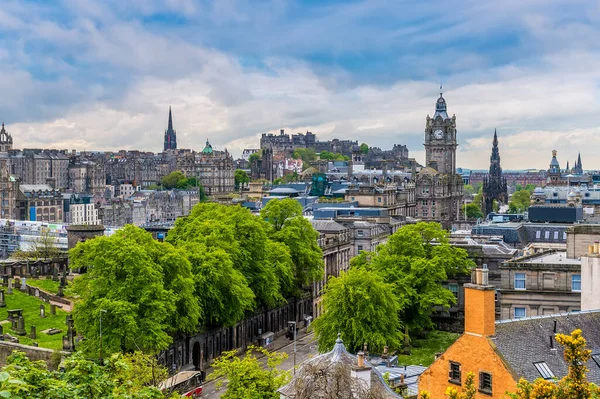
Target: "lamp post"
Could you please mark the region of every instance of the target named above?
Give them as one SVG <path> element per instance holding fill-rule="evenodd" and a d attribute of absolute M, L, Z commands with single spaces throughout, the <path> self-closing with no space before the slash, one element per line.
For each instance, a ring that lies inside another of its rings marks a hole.
<path fill-rule="evenodd" d="M 102 337 L 102 315 L 103 313 L 107 313 L 107 310 L 101 309 L 100 308 L 99 323 L 99 328 L 100 348 L 99 358 L 101 366 L 103 363 L 103 359 L 102 346 L 103 342 Z"/>
<path fill-rule="evenodd" d="M 294 370 L 294 374 L 295 376 L 296 357 L 296 346 L 297 328 L 296 321 L 288 321 L 288 325 L 293 325 L 294 331 L 294 335 L 293 339 L 294 345 L 293 354 Z"/>

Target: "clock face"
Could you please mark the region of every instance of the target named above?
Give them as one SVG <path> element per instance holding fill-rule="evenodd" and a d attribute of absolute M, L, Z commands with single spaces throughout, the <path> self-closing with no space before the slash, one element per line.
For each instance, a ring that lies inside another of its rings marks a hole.
<path fill-rule="evenodd" d="M 443 138 L 443 134 L 442 130 L 439 130 L 439 129 L 434 132 L 434 137 L 437 139 L 441 139 Z"/>

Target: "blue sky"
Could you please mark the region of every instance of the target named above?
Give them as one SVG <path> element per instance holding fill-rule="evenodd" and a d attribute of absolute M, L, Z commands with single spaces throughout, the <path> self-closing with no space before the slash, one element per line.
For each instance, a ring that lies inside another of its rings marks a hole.
<path fill-rule="evenodd" d="M 600 80 L 600 3 L 596 1 L 509 0 L 497 1 L 454 0 L 438 1 L 283 1 L 108 0 L 22 1 L 0 0 L 0 120 L 4 120 L 18 147 L 47 147 L 84 150 L 138 149 L 159 152 L 169 104 L 172 108 L 180 147 L 200 149 L 207 137 L 213 145 L 239 155 L 243 148 L 257 147 L 260 133 L 279 131 L 298 132 L 313 131 L 320 139 L 350 138 L 388 149 L 395 143 L 408 145 L 411 155 L 423 162 L 422 142 L 426 114 L 432 114 L 441 80 L 450 113 L 456 113 L 459 136 L 458 166 L 487 168 L 494 127 L 498 129 L 504 168 L 547 168 L 552 148 L 558 150 L 559 162 L 573 161 L 580 150 L 585 168 L 600 169 L 600 162 L 595 155 L 600 148 L 598 84 Z"/>

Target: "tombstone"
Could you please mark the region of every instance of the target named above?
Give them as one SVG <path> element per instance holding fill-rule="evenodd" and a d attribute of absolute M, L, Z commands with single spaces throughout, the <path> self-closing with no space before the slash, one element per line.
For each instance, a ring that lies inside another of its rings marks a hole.
<path fill-rule="evenodd" d="M 38 288 L 36 288 L 34 292 L 34 296 L 39 298 L 40 294 L 40 292 Z"/>
<path fill-rule="evenodd" d="M 65 265 L 63 268 L 63 271 L 62 276 L 65 280 L 66 282 L 67 276 L 67 269 Z"/>
<path fill-rule="evenodd" d="M 72 350 L 71 343 L 70 339 L 68 335 L 64 335 L 63 338 L 63 350 L 66 351 L 70 351 Z"/>
<path fill-rule="evenodd" d="M 39 271 L 37 266 L 34 266 L 32 270 L 32 274 L 35 279 L 39 278 Z"/>
<path fill-rule="evenodd" d="M 60 297 L 64 297 L 63 288 L 64 287 L 60 286 L 59 285 L 58 290 L 57 296 Z"/>
<path fill-rule="evenodd" d="M 54 304 L 50 304 L 50 314 L 52 315 L 56 315 L 56 305 Z"/>
<path fill-rule="evenodd" d="M 67 314 L 65 318 L 66 322 L 66 324 L 69 328 L 72 322 L 72 316 L 69 314 Z"/>
<path fill-rule="evenodd" d="M 24 319 L 24 317 L 20 315 L 17 321 L 17 327 L 15 331 L 17 335 L 21 335 L 22 336 L 26 335 Z"/>
<path fill-rule="evenodd" d="M 9 279 L 8 281 L 8 285 L 7 294 L 12 295 L 13 293 L 13 283 L 12 279 Z"/>
<path fill-rule="evenodd" d="M 40 318 L 44 318 L 46 317 L 45 312 L 45 306 L 42 304 L 40 304 Z"/>
<path fill-rule="evenodd" d="M 3 279 L 3 283 L 4 285 L 8 285 L 9 277 L 9 275 L 8 274 L 4 274 L 2 277 Z"/>
<path fill-rule="evenodd" d="M 26 291 L 27 290 L 26 279 L 24 276 L 21 280 L 21 286 L 20 288 L 22 291 Z"/>
<path fill-rule="evenodd" d="M 1 323 L 0 325 L 0 336 L 4 334 L 3 330 L 3 326 Z"/>
<path fill-rule="evenodd" d="M 61 277 L 60 280 L 60 287 L 66 287 L 66 277 Z"/>
<path fill-rule="evenodd" d="M 12 330 L 16 330 L 17 328 L 17 319 L 10 319 L 11 323 L 11 328 Z"/>
<path fill-rule="evenodd" d="M 37 338 L 36 331 L 36 326 L 31 326 L 30 329 L 30 337 L 31 339 L 35 339 Z"/>
<path fill-rule="evenodd" d="M 19 286 L 20 288 L 20 277 L 15 277 L 13 280 L 13 288 L 18 289 Z"/>
<path fill-rule="evenodd" d="M 56 266 L 53 266 L 53 275 L 52 280 L 55 281 L 59 281 L 58 275 L 58 271 Z"/>
<path fill-rule="evenodd" d="M 6 307 L 5 298 L 4 290 L 2 288 L 0 291 L 0 308 L 2 308 Z"/>

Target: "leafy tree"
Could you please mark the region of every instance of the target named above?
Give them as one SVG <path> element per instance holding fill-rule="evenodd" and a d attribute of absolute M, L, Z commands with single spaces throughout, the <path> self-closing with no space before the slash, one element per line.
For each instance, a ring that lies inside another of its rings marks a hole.
<path fill-rule="evenodd" d="M 40 227 L 40 235 L 33 241 L 29 250 L 27 251 L 16 251 L 13 255 L 13 257 L 21 259 L 50 259 L 65 256 L 65 252 L 61 251 L 57 246 L 58 239 L 51 231 L 48 227 Z"/>
<path fill-rule="evenodd" d="M 317 155 L 315 151 L 311 148 L 298 148 L 292 153 L 292 157 L 295 159 L 302 159 L 303 163 L 303 167 L 304 169 L 309 167 L 310 162 L 314 161 L 317 159 Z"/>
<path fill-rule="evenodd" d="M 226 399 L 252 398 L 271 399 L 279 399 L 280 396 L 277 390 L 288 382 L 291 374 L 287 371 L 278 370 L 277 367 L 288 357 L 286 353 L 270 352 L 264 348 L 250 346 L 246 352 L 245 356 L 241 357 L 236 356 L 236 351 L 232 351 L 226 352 L 220 357 L 215 360 L 212 366 L 214 371 L 208 378 L 214 378 L 225 377 L 227 381 L 227 391 L 220 397 Z M 267 360 L 267 368 L 265 369 L 256 357 L 255 352 L 261 353 Z M 223 379 L 216 383 L 218 389 L 223 386 Z"/>
<path fill-rule="evenodd" d="M 463 193 L 466 195 L 471 196 L 476 194 L 475 188 L 472 185 L 466 184 L 463 187 Z"/>
<path fill-rule="evenodd" d="M 448 239 L 448 233 L 437 223 L 420 223 L 404 226 L 391 236 L 386 244 L 380 245 L 375 253 L 363 252 L 352 260 L 352 267 L 364 268 L 382 276 L 385 282 L 393 286 L 393 293 L 400 305 L 400 318 L 405 327 L 404 336 L 408 345 L 409 332 L 416 333 L 434 326 L 430 317 L 434 306 L 448 307 L 457 300 L 450 291 L 442 287 L 442 282 L 453 276 L 466 273 L 473 264 L 468 258 L 466 250 L 451 246 Z"/>
<path fill-rule="evenodd" d="M 484 217 L 483 213 L 480 208 L 476 203 L 472 203 L 464 205 L 463 204 L 462 211 L 464 214 L 466 209 L 467 218 L 472 219 L 482 218 Z"/>
<path fill-rule="evenodd" d="M 366 342 L 374 352 L 382 352 L 385 345 L 394 348 L 398 348 L 402 339 L 401 326 L 398 316 L 400 309 L 400 303 L 393 293 L 393 286 L 384 282 L 382 277 L 363 268 L 357 268 L 341 273 L 340 277 L 333 277 L 329 279 L 322 298 L 323 314 L 312 323 L 318 342 L 319 351 L 324 352 L 332 349 L 339 333 L 349 351 L 358 351 Z"/>
<path fill-rule="evenodd" d="M 269 227 L 267 223 L 251 214 L 249 210 L 238 206 L 227 206 L 214 204 L 200 204 L 196 206 L 188 217 L 179 219 L 167 237 L 167 241 L 172 243 L 176 246 L 184 246 L 189 242 L 196 242 L 203 243 L 209 251 L 215 249 L 223 249 L 232 262 L 232 267 L 239 271 L 246 279 L 255 296 L 258 306 L 273 307 L 284 301 L 280 291 L 275 267 L 267 262 L 266 243 L 268 239 L 267 232 Z"/>
<path fill-rule="evenodd" d="M 517 385 L 517 392 L 507 394 L 511 399 L 532 399 L 537 398 L 560 399 L 572 399 L 595 398 L 600 397 L 600 389 L 596 386 L 588 381 L 586 375 L 588 369 L 585 365 L 591 356 L 591 351 L 587 348 L 586 341 L 582 334 L 582 330 L 576 329 L 570 335 L 562 334 L 557 334 L 555 337 L 557 342 L 564 347 L 564 351 L 563 356 L 569 367 L 568 374 L 556 383 L 551 381 L 547 381 L 541 378 L 536 379 L 533 383 L 521 378 Z"/>
<path fill-rule="evenodd" d="M 477 394 L 477 390 L 474 381 L 474 372 L 468 372 L 466 376 L 463 392 L 459 392 L 458 388 L 454 387 L 448 387 L 446 391 L 446 395 L 447 395 L 449 399 L 475 399 Z"/>
<path fill-rule="evenodd" d="M 322 160 L 337 160 L 341 161 L 345 160 L 349 160 L 349 157 L 343 155 L 339 153 L 333 153 L 327 150 L 323 151 L 319 154 L 319 158 Z"/>
<path fill-rule="evenodd" d="M 180 184 L 180 182 L 186 182 L 187 180 L 183 172 L 179 171 L 174 171 L 169 174 L 163 177 L 161 182 L 163 186 L 167 189 L 172 189 L 177 188 Z"/>
<path fill-rule="evenodd" d="M 362 143 L 360 146 L 360 150 L 364 155 L 368 154 L 369 148 L 369 147 L 366 143 Z"/>
<path fill-rule="evenodd" d="M 262 150 L 259 151 L 254 153 L 252 153 L 249 157 L 249 163 L 251 164 L 260 160 L 261 160 L 262 154 Z"/>
<path fill-rule="evenodd" d="M 99 237 L 79 244 L 70 251 L 70 267 L 75 268 L 87 267 L 87 272 L 74 281 L 73 289 L 81 298 L 73 312 L 76 329 L 87 338 L 80 344 L 87 354 L 99 355 L 99 321 L 101 309 L 107 311 L 103 316 L 103 342 L 106 353 L 140 349 L 148 353 L 155 353 L 168 347 L 172 340 L 169 333 L 174 331 L 193 332 L 197 327 L 200 311 L 192 289 L 193 283 L 190 264 L 182 252 L 165 243 L 160 243 L 142 229 L 129 225 L 109 237 Z"/>
<path fill-rule="evenodd" d="M 14 351 L 12 355 L 7 358 L 7 365 L 3 367 L 0 377 L 0 386 L 3 391 L 1 396 L 6 398 L 57 399 L 119 399 L 123 398 L 138 399 L 162 399 L 166 396 L 158 389 L 157 383 L 167 375 L 166 370 L 157 364 L 155 359 L 139 352 L 128 355 L 116 354 L 107 359 L 104 367 L 86 359 L 81 353 L 76 353 L 63 361 L 64 372 L 49 371 L 44 361 L 30 361 L 23 352 Z M 173 399 L 177 396 L 172 394 Z"/>
<path fill-rule="evenodd" d="M 240 169 L 236 169 L 234 174 L 235 188 L 238 189 L 245 184 L 247 184 L 250 180 L 248 175 L 245 171 Z"/>
<path fill-rule="evenodd" d="M 265 220 L 270 223 L 273 228 L 277 231 L 282 230 L 285 220 L 296 217 L 301 217 L 303 209 L 301 204 L 293 198 L 289 198 L 279 200 L 277 199 L 269 201 L 261 211 L 260 216 Z"/>
<path fill-rule="evenodd" d="M 509 213 L 518 213 L 523 212 L 529 208 L 530 202 L 531 192 L 527 190 L 520 190 L 512 194 L 511 199 L 509 203 Z"/>

